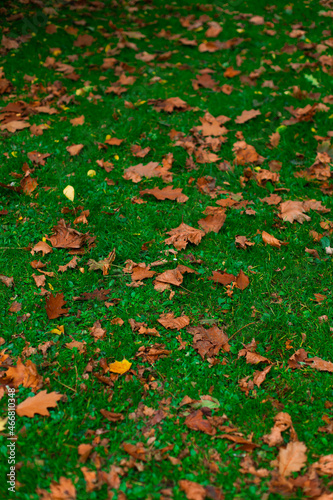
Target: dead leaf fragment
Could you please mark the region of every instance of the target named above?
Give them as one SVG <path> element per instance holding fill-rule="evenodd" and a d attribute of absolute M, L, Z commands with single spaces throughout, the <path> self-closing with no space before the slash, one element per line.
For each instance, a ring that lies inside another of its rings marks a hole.
<path fill-rule="evenodd" d="M 171 236 L 165 240 L 165 243 L 169 245 L 173 245 L 177 250 L 181 250 L 186 248 L 186 247 L 189 242 L 198 245 L 205 234 L 202 230 L 196 229 L 184 223 L 182 223 L 176 228 L 166 233 Z"/>

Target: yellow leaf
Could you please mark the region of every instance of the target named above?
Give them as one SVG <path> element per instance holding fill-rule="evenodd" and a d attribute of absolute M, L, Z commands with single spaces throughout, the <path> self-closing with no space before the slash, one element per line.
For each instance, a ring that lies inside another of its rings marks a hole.
<path fill-rule="evenodd" d="M 74 197 L 75 193 L 74 188 L 71 186 L 69 185 L 64 188 L 63 193 L 70 201 L 74 201 Z"/>
<path fill-rule="evenodd" d="M 116 373 L 121 374 L 126 373 L 130 368 L 132 364 L 133 363 L 131 363 L 125 359 L 121 360 L 123 361 L 117 361 L 109 365 L 109 368 L 112 373 Z"/>
<path fill-rule="evenodd" d="M 114 158 L 115 160 L 119 160 L 119 156 L 117 155 L 115 155 Z"/>
<path fill-rule="evenodd" d="M 64 332 L 64 325 L 61 325 L 57 327 L 52 330 L 51 329 L 51 333 L 53 333 L 59 335 L 63 334 Z"/>
<path fill-rule="evenodd" d="M 49 283 L 48 284 L 49 288 L 52 290 L 54 290 L 53 286 Z"/>
<path fill-rule="evenodd" d="M 96 175 L 96 171 L 94 170 L 89 170 L 87 173 L 88 176 L 90 177 L 94 177 Z"/>
<path fill-rule="evenodd" d="M 5 429 L 8 418 L 6 416 L 4 419 L 0 419 L 0 432 L 4 431 Z"/>

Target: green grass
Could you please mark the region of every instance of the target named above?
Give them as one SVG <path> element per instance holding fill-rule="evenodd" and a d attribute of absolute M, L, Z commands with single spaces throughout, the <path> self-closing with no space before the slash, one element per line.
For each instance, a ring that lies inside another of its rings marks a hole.
<path fill-rule="evenodd" d="M 5 36 L 24 34 L 30 18 L 33 28 L 32 37 L 17 49 L 1 51 L 1 67 L 14 88 L 2 102 L 46 100 L 60 112 L 54 115 L 32 114 L 30 123 L 50 125 L 40 137 L 31 135 L 28 128 L 13 134 L 2 130 L 0 179 L 3 184 L 21 182 L 11 173 L 21 174 L 24 161 L 32 168 L 27 152 L 51 153 L 44 166 L 37 166 L 32 175 L 40 184 L 31 196 L 0 188 L 0 209 L 9 213 L 0 217 L 0 273 L 14 278 L 15 288 L 9 288 L 0 282 L 0 310 L 5 350 L 14 366 L 26 346 L 37 350 L 22 359 L 34 362 L 48 392 L 57 391 L 65 396 L 48 416 L 17 417 L 17 496 L 9 497 L 5 482 L 0 483 L 6 498 L 39 499 L 37 488 L 49 489 L 50 483 L 66 476 L 75 484 L 78 500 L 109 498 L 106 485 L 89 492 L 81 469 L 109 471 L 111 464 L 122 468 L 120 490 L 112 490 L 116 498 L 161 499 L 161 490 L 171 488 L 175 499 L 186 499 L 177 482 L 183 479 L 221 487 L 227 499 L 283 498 L 282 494 L 269 492 L 270 478 L 254 481 L 253 475 L 240 473 L 240 462 L 248 453 L 229 441 L 189 429 L 185 424 L 185 407 L 178 407 L 185 395 L 197 400 L 208 393 L 220 403 L 211 415 L 226 415 L 239 431 L 259 445 L 251 454 L 257 468 L 271 469 L 279 448 L 266 445 L 261 438 L 271 430 L 277 412 L 289 412 L 299 439 L 307 445 L 308 466 L 332 451 L 332 434 L 320 432 L 324 415 L 332 417 L 332 374 L 307 368 L 291 371 L 287 360 L 299 347 L 327 361 L 333 361 L 332 334 L 332 258 L 326 254 L 320 242 L 314 242 L 310 230 L 327 235 L 319 223 L 332 220 L 332 214 L 310 211 L 311 221 L 291 224 L 277 218 L 278 208 L 259 201 L 279 187 L 282 200 L 320 199 L 325 207 L 332 208 L 332 195 L 321 191 L 321 184 L 293 176 L 300 166 L 308 169 L 316 159 L 318 142 L 314 136 L 326 137 L 333 128 L 332 111 L 315 113 L 314 120 L 285 127 L 278 148 L 268 149 L 269 137 L 290 115 L 286 106 L 302 107 L 317 101 L 293 98 L 293 87 L 322 94 L 318 102 L 332 93 L 332 67 L 325 73 L 320 65 L 296 72 L 289 63 L 315 62 L 315 49 L 281 53 L 284 44 L 321 43 L 330 37 L 321 33 L 331 28 L 331 19 L 318 14 L 327 8 L 314 1 L 294 3 L 291 13 L 281 1 L 275 2 L 276 9 L 265 8 L 268 2 L 216 3 L 208 13 L 198 9 L 196 1 L 166 4 L 158 0 L 129 4 L 138 8 L 130 14 L 127 3 L 114 7 L 109 1 L 99 10 L 70 10 L 67 4 L 55 6 L 56 14 L 33 21 L 37 6 L 9 3 L 5 17 L 23 11 L 23 20 L 2 23 Z M 216 185 L 254 202 L 255 217 L 228 208 L 226 221 L 219 234 L 208 233 L 197 247 L 190 244 L 175 256 L 166 254 L 165 234 L 183 221 L 196 228 L 205 208 L 217 201 L 198 191 L 195 180 L 206 175 L 216 178 Z M 233 119 L 225 125 L 230 131 L 218 155 L 235 166 L 228 173 L 218 170 L 215 164 L 197 164 L 197 170 L 186 169 L 187 153 L 169 138 L 171 128 L 189 135 L 206 111 Z M 115 247 L 115 266 L 124 267 L 127 259 L 148 264 L 166 257 L 168 264 L 153 269 L 160 273 L 184 263 L 200 273 L 184 275 L 183 288 L 171 287 L 175 293 L 154 291 L 152 279 L 144 280 L 145 286 L 129 289 L 130 276 L 115 268 L 105 277 L 99 271 L 88 272 L 88 259 L 104 260 Z M 160 53 L 176 51 L 166 63 L 157 61 L 147 64 L 134 58 L 137 52 L 126 48 L 111 57 L 134 68 L 135 84 L 119 97 L 104 91 L 118 79 L 113 69 L 101 71 L 106 45 L 116 48 L 117 40 L 109 20 L 122 30 L 143 32 L 145 39 L 128 39 L 138 45 L 139 52 Z M 161 313 L 187 314 L 191 326 L 218 324 L 231 337 L 229 354 L 221 351 L 212 367 L 192 347 L 193 336 L 184 329 L 179 332 L 165 329 L 157 321 Z M 181 187 L 189 199 L 185 204 L 144 196 L 145 204 L 131 203 L 141 190 L 167 185 L 160 178 L 144 179 L 138 184 L 122 179 L 125 167 L 158 160 L 173 152 L 173 188 Z M 62 217 L 79 231 L 96 236 L 96 246 L 78 258 L 78 267 L 59 274 L 58 269 L 72 258 L 64 248 L 42 257 L 27 250 L 51 232 Z M 205 40 L 206 23 L 202 30 L 187 31 L 178 20 L 191 14 L 198 18 L 205 13 L 224 27 L 217 39 L 223 42 L 239 36 L 247 40 L 235 47 L 208 54 L 155 35 L 163 28 L 199 43 Z M 245 166 L 234 164 L 233 144 L 238 130 L 265 160 L 261 167 L 268 169 L 270 160 L 282 161 L 279 184 L 260 187 L 252 179 L 243 188 L 239 182 Z M 258 343 L 257 352 L 275 362 L 263 385 L 247 395 L 239 389 L 239 380 L 261 369 L 237 358 L 238 351 L 254 337 Z M 46 278 L 46 290 L 64 294 L 70 314 L 48 321 L 44 300 L 32 277 L 31 260 L 41 259 L 55 276 Z M 100 359 L 111 362 L 129 359 L 136 374 L 119 376 L 111 389 L 87 371 L 88 362 L 101 375 Z M 251 286 L 228 297 L 226 288 L 207 279 L 219 268 L 236 275 L 242 269 L 249 277 Z M 207 89 L 193 90 L 191 80 L 204 68 L 214 69 L 213 78 L 222 85 L 228 83 L 235 88 L 230 96 Z M 170 113 L 156 112 L 147 100 L 179 96 L 195 110 Z M 162 343 L 171 353 L 152 365 L 136 357 L 139 347 Z M 152 453 L 145 464 L 134 467 L 121 444 L 142 442 Z M 53 48 L 61 49 L 55 60 L 73 66 L 80 79 L 73 81 L 43 64 Z M 229 65 L 247 75 L 264 65 L 265 70 L 254 87 L 222 75 Z M 72 298 L 101 288 L 110 289 L 108 300 L 120 299 L 114 307 L 107 308 L 102 300 L 76 301 Z M 265 16 L 265 21 L 274 22 L 277 36 L 269 36 L 236 12 Z M 166 409 L 167 417 L 150 428 L 148 417 L 139 412 L 137 420 L 129 417 L 143 406 Z M 133 333 L 128 322 L 131 317 L 159 330 L 159 339 Z M 65 26 L 77 26 L 78 34 L 91 33 L 96 40 L 90 47 L 73 47 L 76 37 L 65 32 Z M 87 224 L 73 225 L 76 215 L 62 212 L 63 207 L 81 207 L 90 211 Z M 8 473 L 6 430 L 0 434 L 1 477 Z M 260 234 L 263 230 L 290 244 L 279 249 L 264 245 Z M 244 109 L 259 109 L 262 115 L 242 125 L 233 121 Z M 105 339 L 95 342 L 88 329 L 98 320 L 107 333 Z M 85 464 L 79 463 L 78 446 L 83 443 L 93 444 L 93 452 Z M 156 451 L 173 444 L 170 456 L 180 458 L 179 465 L 158 458 Z M 124 421 L 109 423 L 100 413 L 101 408 L 124 414 Z M 256 244 L 245 251 L 235 246 L 235 235 L 245 235 Z M 144 159 L 135 158 L 129 149 L 133 143 L 152 149 Z M 303 23 L 306 34 L 301 40 L 288 37 L 292 24 Z M 121 146 L 98 149 L 108 134 L 124 140 Z M 86 353 L 65 346 L 73 339 L 86 342 Z M 71 158 L 65 147 L 81 143 L 85 146 L 79 155 Z M 74 203 L 64 198 L 63 189 L 69 184 L 75 188 Z M 17 390 L 18 403 L 34 393 L 22 385 Z M 108 174 L 95 163 L 102 158 L 115 164 Z M 13 299 L 23 304 L 20 313 L 7 312 Z M 69 120 L 83 114 L 86 118 L 83 126 L 73 127 Z M 59 26 L 56 34 L 45 33 L 45 22 Z M 65 89 L 52 97 L 54 81 L 60 81 Z M 1 419 L 6 416 L 7 395 L 1 398 Z M 305 248 L 317 249 L 321 261 L 305 253 Z M 193 265 L 184 257 L 191 253 L 203 263 Z M 63 94 L 73 97 L 69 104 L 56 104 Z M 290 498 L 305 498 L 303 490 L 295 488 Z M 329 491 L 331 478 L 323 475 L 321 484 Z M 277 89 L 262 87 L 263 81 L 272 79 Z M 65 333 L 58 336 L 50 331 L 63 324 Z M 52 341 L 45 355 L 37 346 Z M 316 292 L 327 296 L 322 304 L 315 301 Z M 123 326 L 110 324 L 115 317 L 123 318 Z M 148 84 L 153 76 L 160 76 L 162 83 Z M 75 91 L 89 85 L 90 89 L 83 96 Z M 179 351 L 178 333 L 187 346 Z M 319 82 L 317 87 L 304 75 L 312 75 Z M 37 77 L 33 83 L 24 79 L 24 74 Z M 97 170 L 94 178 L 86 176 L 89 169 Z M 24 322 L 16 321 L 23 314 L 31 314 Z M 85 28 L 72 22 L 86 19 Z M 135 104 L 134 110 L 125 106 L 125 100 Z M 220 455 L 220 461 L 211 458 L 214 450 Z M 240 54 L 244 59 L 241 67 L 236 66 Z M 208 469 L 213 461 L 218 465 L 215 471 Z M 332 47 L 322 53 L 332 57 Z M 109 187 L 105 179 L 112 179 L 115 184 Z M 318 321 L 325 314 L 329 321 Z"/>

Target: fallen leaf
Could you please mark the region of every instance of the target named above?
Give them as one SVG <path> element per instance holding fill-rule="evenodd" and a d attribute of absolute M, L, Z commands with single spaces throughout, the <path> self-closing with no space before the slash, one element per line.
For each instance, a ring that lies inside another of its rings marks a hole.
<path fill-rule="evenodd" d="M 172 245 L 178 250 L 185 249 L 189 242 L 198 245 L 205 234 L 203 231 L 194 228 L 184 223 L 182 223 L 176 228 L 166 233 L 171 236 L 165 240 L 165 244 Z"/>
<path fill-rule="evenodd" d="M 54 296 L 52 293 L 49 297 L 46 297 L 46 312 L 49 319 L 55 319 L 64 314 L 68 313 L 69 309 L 62 309 L 62 308 L 66 303 L 67 302 L 63 300 L 64 294 L 63 293 L 59 293 Z"/>
<path fill-rule="evenodd" d="M 190 321 L 188 317 L 189 316 L 183 315 L 176 318 L 173 312 L 172 313 L 162 314 L 160 316 L 157 321 L 163 326 L 167 329 L 174 329 L 179 330 L 183 328 L 188 325 L 189 325 Z"/>
<path fill-rule="evenodd" d="M 109 366 L 109 370 L 113 373 L 122 374 L 126 373 L 131 367 L 132 365 L 132 363 L 131 363 L 125 359 L 121 361 L 115 361 L 115 362 L 110 364 Z"/>
<path fill-rule="evenodd" d="M 304 466 L 307 460 L 306 451 L 307 449 L 304 443 L 297 441 L 293 442 L 289 442 L 285 448 L 281 448 L 279 454 L 278 458 L 278 462 L 279 472 L 281 476 L 285 477 L 289 476 L 292 472 L 299 472 Z"/>
<path fill-rule="evenodd" d="M 45 389 L 44 391 L 41 391 L 36 395 L 32 397 L 29 397 L 19 404 L 16 408 L 16 412 L 20 417 L 24 416 L 32 418 L 36 414 L 47 416 L 51 416 L 47 408 L 53 408 L 57 406 L 57 402 L 61 399 L 62 395 L 56 392 L 47 393 Z"/>

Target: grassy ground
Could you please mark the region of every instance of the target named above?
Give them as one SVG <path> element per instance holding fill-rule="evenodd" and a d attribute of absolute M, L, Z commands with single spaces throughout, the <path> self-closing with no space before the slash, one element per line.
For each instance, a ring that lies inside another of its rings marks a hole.
<path fill-rule="evenodd" d="M 301 347 L 313 356 L 332 362 L 332 257 L 324 252 L 331 234 L 322 224 L 331 220 L 331 213 L 309 210 L 310 221 L 299 224 L 278 218 L 279 207 L 260 201 L 272 193 L 280 194 L 282 201 L 315 199 L 332 209 L 332 188 L 293 174 L 314 164 L 318 147 L 333 129 L 332 104 L 326 102 L 329 111 L 318 111 L 312 120 L 281 127 L 291 116 L 285 106 L 303 107 L 331 94 L 332 66 L 317 61 L 321 54 L 332 57 L 332 45 L 320 53 L 317 45 L 330 38 L 331 18 L 319 14 L 321 10 L 333 13 L 327 6 L 310 1 L 287 6 L 281 0 L 268 7 L 267 2 L 215 3 L 211 10 L 199 9 L 197 2 L 151 2 L 105 2 L 104 8 L 91 1 L 74 11 L 64 2 L 43 14 L 34 3 L 7 5 L 4 19 L 22 11 L 23 18 L 2 23 L 4 36 L 15 38 L 30 32 L 31 38 L 13 49 L 2 48 L 3 77 L 12 82 L 12 89 L 4 95 L 3 105 L 20 100 L 29 104 L 50 105 L 58 114 L 31 114 L 28 122 L 47 125 L 42 135 L 32 135 L 29 128 L 13 133 L 2 129 L 0 182 L 19 186 L 24 161 L 39 184 L 30 195 L 0 187 L 0 220 L 0 274 L 14 278 L 15 288 L 0 282 L 3 348 L 10 358 L 3 362 L 3 373 L 20 358 L 34 363 L 44 380 L 42 389 L 64 395 L 48 416 L 17 417 L 17 493 L 10 496 L 3 481 L 0 488 L 9 499 L 59 498 L 53 493 L 41 493 L 63 477 L 73 482 L 78 499 L 131 499 L 187 498 L 178 481 L 185 480 L 222 489 L 226 498 L 283 498 L 283 488 L 273 488 L 274 463 L 280 448 L 266 444 L 262 438 L 269 433 L 279 412 L 289 413 L 298 437 L 307 446 L 307 463 L 297 475 L 303 478 L 310 465 L 332 450 L 332 431 L 321 430 L 332 416 L 332 373 L 308 367 L 292 370 L 288 365 L 288 358 Z M 257 214 L 249 215 L 242 209 L 227 209 L 226 221 L 219 233 L 208 232 L 197 246 L 191 244 L 176 254 L 166 252 L 166 232 L 184 223 L 196 228 L 204 210 L 229 194 L 219 194 L 215 200 L 198 190 L 196 180 L 211 175 L 225 191 L 242 194 Z M 225 115 L 232 119 L 217 163 L 196 163 L 193 170 L 186 167 L 187 152 L 168 136 L 172 128 L 188 136 L 207 111 L 214 116 Z M 139 163 L 159 162 L 169 153 L 174 153 L 173 184 L 190 198 L 184 204 L 143 195 L 144 204 L 133 203 L 143 189 L 167 186 L 161 178 L 144 179 L 136 184 L 123 178 L 124 169 Z M 197 401 L 206 394 L 218 400 L 205 415 L 227 416 L 226 425 L 234 424 L 241 435 L 259 446 L 251 451 L 221 436 L 229 431 L 218 430 L 214 436 L 188 428 L 184 421 L 192 407 L 180 405 L 185 395 Z M 230 352 L 220 351 L 213 363 L 201 358 L 186 327 L 178 331 L 164 328 L 156 319 L 168 312 L 189 317 L 191 327 L 219 325 L 230 338 Z M 53 253 L 31 255 L 31 247 L 52 233 L 52 228 L 63 218 L 79 231 L 96 237 L 95 246 L 78 257 L 78 266 L 63 273 L 57 270 L 72 258 L 67 249 L 53 248 Z M 130 288 L 131 276 L 122 272 L 126 259 L 148 264 L 164 258 L 168 263 L 152 269 L 160 273 L 183 263 L 199 273 L 185 274 L 182 286 L 161 292 L 154 290 L 153 279 L 144 279 L 144 286 Z M 237 132 L 265 158 L 261 168 L 268 169 L 271 159 L 282 163 L 278 183 L 239 182 L 246 166 L 234 162 L 233 146 Z M 246 40 L 232 48 L 209 53 L 156 35 L 163 29 L 201 43 L 205 40 L 206 23 L 190 31 L 179 21 L 192 13 L 195 19 L 206 14 L 224 28 L 217 38 L 221 43 L 239 36 Z M 238 381 L 267 365 L 251 365 L 236 354 L 254 338 L 258 344 L 257 352 L 274 363 L 263 384 L 245 394 Z M 44 296 L 33 279 L 32 260 L 41 260 L 54 276 L 46 276 L 45 293 L 63 293 L 69 313 L 48 320 Z M 105 91 L 118 77 L 113 69 L 102 70 L 103 58 L 112 57 L 134 69 L 135 83 L 119 96 Z M 244 291 L 236 288 L 230 297 L 225 287 L 208 279 L 217 269 L 236 275 L 243 269 L 251 283 Z M 191 82 L 203 68 L 212 68 L 215 81 L 235 87 L 231 95 L 204 88 L 194 90 Z M 193 109 L 174 113 L 157 112 L 148 99 L 183 98 Z M 89 483 L 87 471 L 109 471 L 111 464 L 117 468 L 121 486 Z M 132 363 L 131 371 L 117 377 L 105 372 L 109 386 L 93 374 L 103 375 L 103 359 L 108 364 L 125 358 Z M 126 38 L 139 49 L 124 48 L 110 56 L 118 41 L 112 22 L 119 29 L 144 33 L 144 38 Z M 152 364 L 137 357 L 138 349 L 160 343 L 170 352 Z M 115 247 L 116 259 L 108 275 L 88 270 L 88 259 L 104 260 Z M 319 498 L 321 492 L 330 491 L 332 478 L 324 473 L 318 495 L 293 485 L 291 498 Z M 55 68 L 44 66 L 47 57 L 73 66 L 78 78 L 69 79 Z M 269 476 L 261 478 L 241 471 L 241 464 L 250 455 L 256 467 L 269 469 Z M 231 66 L 247 76 L 262 66 L 266 70 L 251 81 L 224 77 L 225 69 Z M 159 331 L 157 338 L 132 332 L 129 322 L 131 318 Z M 77 301 L 73 298 L 98 289 L 110 290 L 105 300 Z M 134 57 L 143 51 L 158 55 L 174 50 L 167 62 L 155 60 L 147 63 Z M 6 428 L 0 436 L 2 478 L 8 473 Z M 122 443 L 142 444 L 146 450 L 145 461 L 128 454 Z M 233 121 L 245 110 L 260 109 L 261 115 L 241 125 Z M 263 244 L 262 230 L 289 244 L 278 248 Z M 51 154 L 44 165 L 33 165 L 27 154 L 32 151 Z M 87 33 L 96 39 L 89 47 L 72 46 L 78 36 Z M 16 395 L 18 404 L 34 394 L 32 388 L 18 385 Z M 106 331 L 105 338 L 96 341 L 89 330 L 97 320 Z M 134 157 L 130 149 L 133 144 L 152 148 L 144 159 Z M 84 444 L 93 445 L 86 463 L 79 459 L 78 446 Z M 123 420 L 111 422 L 100 413 L 101 409 L 123 414 Z M 245 250 L 235 244 L 236 235 L 246 236 L 254 245 Z M 109 136 L 125 140 L 120 146 L 98 147 Z M 301 38 L 290 38 L 291 25 L 303 22 Z M 281 137 L 278 147 L 269 147 L 269 136 L 279 128 Z M 82 209 L 89 210 L 88 224 L 73 224 Z M 252 23 L 244 14 L 261 16 L 273 26 Z M 71 157 L 65 148 L 73 144 L 85 145 L 79 154 Z M 76 189 L 73 203 L 62 193 L 67 184 Z M 108 174 L 95 161 L 103 159 L 115 165 Z M 85 343 L 82 351 L 66 346 L 73 340 Z M 84 114 L 84 125 L 73 126 L 69 120 Z M 6 416 L 7 395 L 1 397 L 1 419 Z M 216 167 L 222 161 L 229 161 L 233 168 L 223 171 Z M 302 101 L 295 96 L 294 85 L 307 93 Z M 291 63 L 317 63 L 295 71 Z M 19 312 L 8 311 L 13 301 L 22 304 Z M 287 43 L 296 47 L 293 53 L 280 51 Z M 66 89 L 57 93 L 53 82 L 59 81 Z M 305 248 L 316 249 L 318 257 L 305 253 Z M 49 24 L 57 25 L 56 33 L 47 33 Z M 314 242 L 312 230 L 325 238 Z M 70 101 L 57 102 L 62 95 L 72 96 Z M 51 333 L 63 324 L 64 334 Z M 261 84 L 273 79 L 274 89 Z M 192 254 L 199 263 L 191 263 L 186 257 Z M 163 409 L 165 418 L 152 420 Z M 286 431 L 282 446 L 291 439 Z M 325 300 L 317 300 L 315 294 L 325 295 Z M 94 177 L 87 176 L 89 170 L 97 171 Z M 277 30 L 273 37 L 264 30 Z M 121 317 L 123 325 L 111 321 Z M 321 93 L 315 101 L 310 94 Z M 83 19 L 87 25 L 74 24 Z"/>

